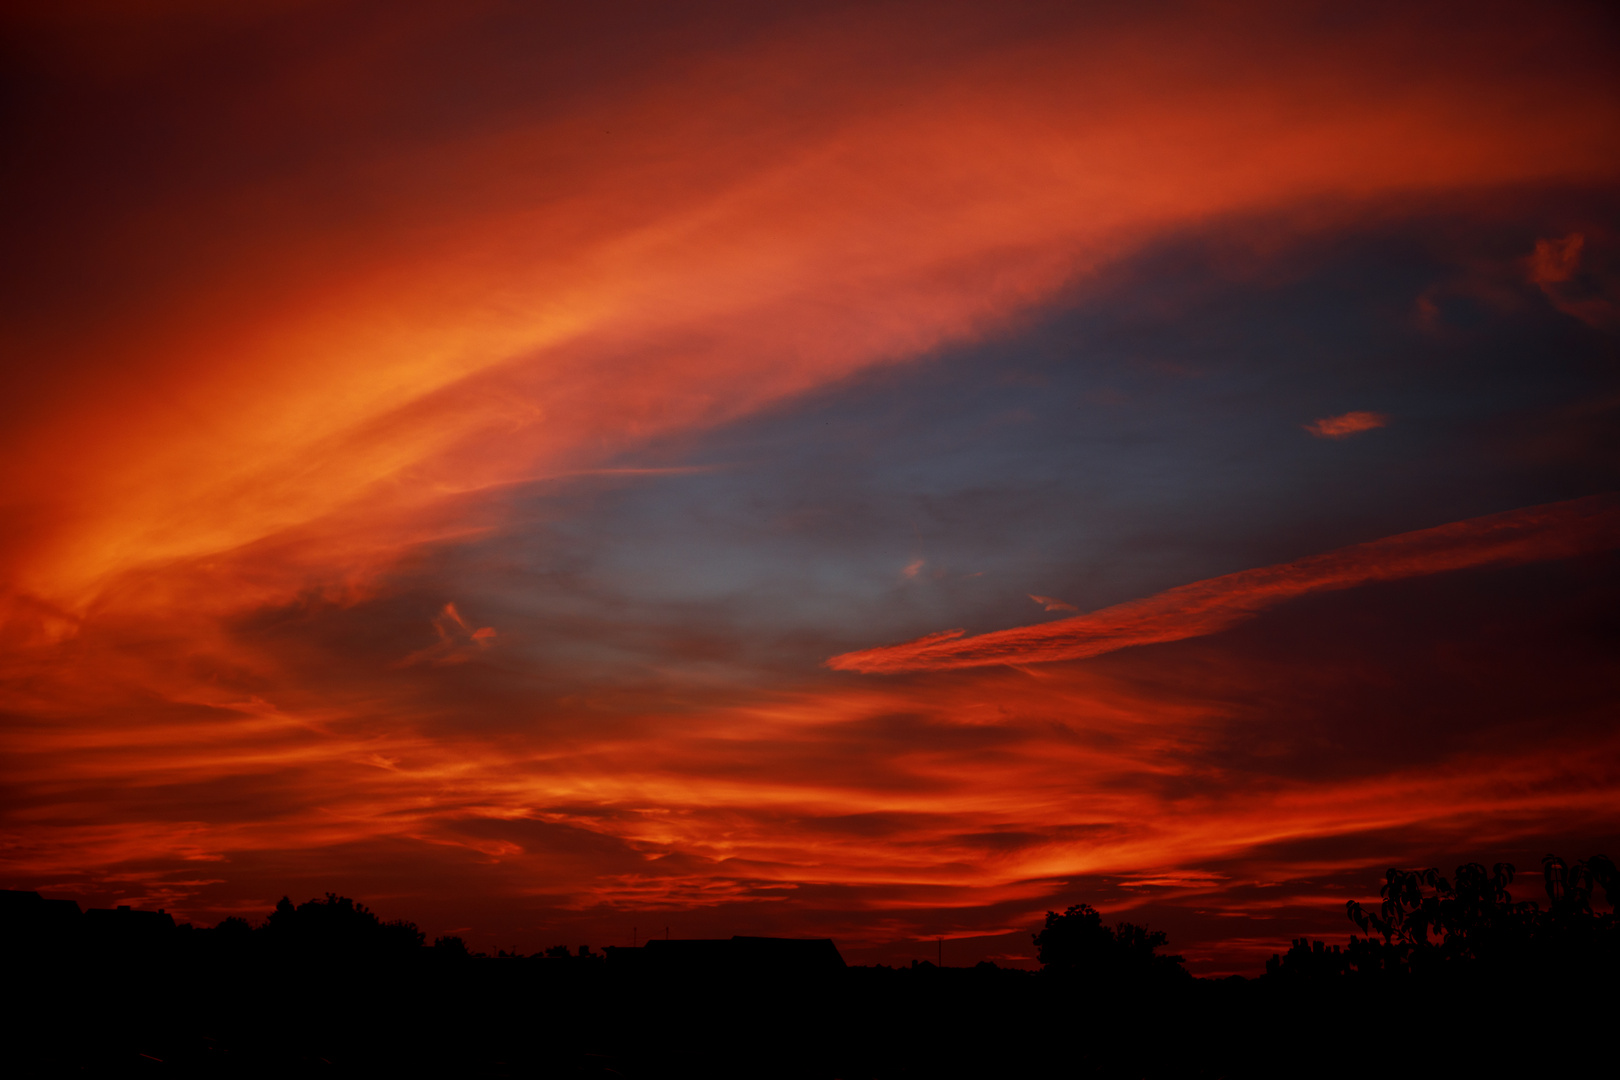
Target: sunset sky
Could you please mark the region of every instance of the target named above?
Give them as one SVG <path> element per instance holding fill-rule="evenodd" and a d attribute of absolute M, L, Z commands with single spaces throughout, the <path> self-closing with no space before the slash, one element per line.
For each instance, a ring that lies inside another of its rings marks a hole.
<path fill-rule="evenodd" d="M 1620 21 L 1603 3 L 358 3 L 305 0 L 24 3 L 0 15 L 0 462 L 0 888 L 165 909 L 201 925 L 334 890 L 482 949 L 630 944 L 632 936 L 830 935 L 854 964 L 929 958 L 1026 964 L 1042 913 L 1077 902 L 1164 929 L 1196 973 L 1248 972 L 1302 932 L 1341 941 L 1387 867 L 1514 861 L 1534 898 L 1541 854 L 1620 856 Z"/>

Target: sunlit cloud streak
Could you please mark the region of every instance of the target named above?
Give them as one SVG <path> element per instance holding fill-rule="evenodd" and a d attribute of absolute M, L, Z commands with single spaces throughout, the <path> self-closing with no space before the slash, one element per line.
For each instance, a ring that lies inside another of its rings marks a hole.
<path fill-rule="evenodd" d="M 1265 609 L 1311 593 L 1487 565 L 1510 565 L 1609 550 L 1620 545 L 1620 497 L 1606 495 L 1508 512 L 1404 534 L 1280 565 L 1245 571 L 1178 587 L 1157 595 L 1072 618 L 968 637 L 962 629 L 939 632 L 908 643 L 837 655 L 826 662 L 833 670 L 882 673 L 1076 660 L 1138 645 L 1180 640 L 1222 631 Z"/>

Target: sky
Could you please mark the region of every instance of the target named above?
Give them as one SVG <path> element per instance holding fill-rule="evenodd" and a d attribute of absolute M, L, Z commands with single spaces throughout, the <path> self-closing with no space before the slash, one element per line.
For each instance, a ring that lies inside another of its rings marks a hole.
<path fill-rule="evenodd" d="M 0 220 L 0 886 L 167 910 L 201 925 L 334 891 L 486 950 L 739 934 L 833 937 L 850 962 L 1034 963 L 1029 931 L 1074 902 L 1162 929 L 1198 974 L 1251 973 L 1294 936 L 1344 937 L 1344 900 L 1374 898 L 1385 867 L 1514 861 L 1532 898 L 1541 855 L 1620 854 L 1620 129 L 1619 18 L 1601 4 L 554 3 L 154 2 L 8 5 L 0 27 Z"/>

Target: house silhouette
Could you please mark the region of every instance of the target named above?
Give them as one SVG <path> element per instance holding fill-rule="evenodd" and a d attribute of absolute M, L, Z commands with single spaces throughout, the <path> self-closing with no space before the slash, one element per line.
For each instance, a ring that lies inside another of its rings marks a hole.
<path fill-rule="evenodd" d="M 0 890 L 0 937 L 12 947 L 41 948 L 72 940 L 80 930 L 82 914 L 76 901 L 61 899 L 44 899 L 35 891 Z"/>

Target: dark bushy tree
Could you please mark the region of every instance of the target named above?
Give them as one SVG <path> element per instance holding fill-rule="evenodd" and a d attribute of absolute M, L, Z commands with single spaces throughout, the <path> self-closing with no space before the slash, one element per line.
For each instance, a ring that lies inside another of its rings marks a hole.
<path fill-rule="evenodd" d="M 272 945 L 286 949 L 335 957 L 408 953 L 423 946 L 424 935 L 414 923 L 401 920 L 384 922 L 364 905 L 349 898 L 327 892 L 325 899 L 313 899 L 295 907 L 286 896 L 282 898 L 260 931 Z"/>
<path fill-rule="evenodd" d="M 1168 942 L 1166 933 L 1123 921 L 1112 928 L 1104 924 L 1100 913 L 1086 903 L 1069 907 L 1062 913 L 1047 911 L 1044 929 L 1032 936 L 1044 972 L 1062 977 L 1092 979 L 1110 983 L 1131 983 L 1188 977 L 1180 955 L 1160 955 L 1157 950 Z"/>
<path fill-rule="evenodd" d="M 471 955 L 463 939 L 459 936 L 453 935 L 436 938 L 433 948 L 440 954 L 458 957 L 467 957 Z"/>

